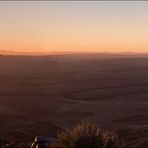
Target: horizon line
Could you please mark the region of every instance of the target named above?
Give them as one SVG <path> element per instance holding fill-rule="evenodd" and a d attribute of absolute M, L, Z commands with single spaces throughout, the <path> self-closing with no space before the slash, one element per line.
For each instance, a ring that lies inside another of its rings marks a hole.
<path fill-rule="evenodd" d="M 85 51 L 77 52 L 79 51 L 75 52 L 65 51 L 61 52 L 63 51 L 59 52 L 55 51 L 49 52 L 51 51 L 47 52 L 31 52 L 19 51 L 21 52 L 12 51 L 2 50 L 5 52 L 13 52 L 13 54 L 11 53 L 6 53 L 8 54 L 4 53 L 6 54 L 0 52 L 0 56 L 43 56 L 58 55 L 73 55 L 77 54 L 78 55 L 97 54 L 95 55 L 100 54 L 106 54 L 111 55 L 109 54 L 118 55 L 148 55 L 148 52 L 125 52 L 127 51 L 123 52 L 115 52 L 111 51 L 99 52 L 91 52 Z M 1 51 L 1 47 L 0 49 Z"/>

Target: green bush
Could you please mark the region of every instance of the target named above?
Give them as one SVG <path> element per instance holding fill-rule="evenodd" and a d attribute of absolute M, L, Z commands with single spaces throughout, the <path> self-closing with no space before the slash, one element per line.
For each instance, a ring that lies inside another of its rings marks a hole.
<path fill-rule="evenodd" d="M 117 148 L 118 146 L 118 144 L 117 135 L 112 132 L 103 132 L 98 128 L 97 127 L 95 123 L 83 121 L 78 124 L 70 129 L 65 130 L 59 133 L 58 132 L 57 140 L 58 142 L 51 145 L 52 148 Z"/>

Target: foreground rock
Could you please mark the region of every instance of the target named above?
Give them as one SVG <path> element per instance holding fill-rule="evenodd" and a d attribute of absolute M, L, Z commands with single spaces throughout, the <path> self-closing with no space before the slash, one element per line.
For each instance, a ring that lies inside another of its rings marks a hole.
<path fill-rule="evenodd" d="M 57 141 L 55 138 L 51 137 L 38 136 L 36 137 L 35 138 L 35 139 L 31 146 L 31 148 L 49 148 L 51 144 L 52 143 Z"/>

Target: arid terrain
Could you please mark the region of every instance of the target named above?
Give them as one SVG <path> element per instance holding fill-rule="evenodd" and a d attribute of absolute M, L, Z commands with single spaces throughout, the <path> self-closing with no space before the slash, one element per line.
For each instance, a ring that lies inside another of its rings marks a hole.
<path fill-rule="evenodd" d="M 101 129 L 111 129 L 117 131 L 122 137 L 131 139 L 131 145 L 132 143 L 138 144 L 143 142 L 148 136 L 148 56 L 138 56 L 102 54 L 95 55 L 91 54 L 81 55 L 76 54 L 74 55 L 63 55 L 41 56 L 0 56 L 0 136 L 9 136 L 17 139 L 21 141 L 30 141 L 37 135 L 55 135 L 57 130 L 65 127 L 69 127 L 74 123 L 79 120 L 85 119 L 95 121 Z"/>

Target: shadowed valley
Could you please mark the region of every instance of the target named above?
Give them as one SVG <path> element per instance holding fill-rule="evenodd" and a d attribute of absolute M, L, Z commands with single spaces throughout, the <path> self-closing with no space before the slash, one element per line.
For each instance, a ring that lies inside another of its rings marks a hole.
<path fill-rule="evenodd" d="M 37 135 L 55 135 L 57 130 L 66 127 L 70 126 L 77 121 L 83 119 L 94 120 L 101 129 L 113 129 L 126 138 L 134 136 L 132 140 L 137 144 L 140 138 L 144 139 L 147 135 L 148 129 L 148 107 L 148 57 L 144 56 L 115 55 L 107 54 L 102 55 L 98 54 L 89 54 L 81 55 L 75 54 L 77 55 L 62 55 L 40 56 L 0 56 L 0 126 L 1 124 L 0 132 L 1 136 L 9 136 L 17 139 L 21 141 L 30 141 Z"/>

